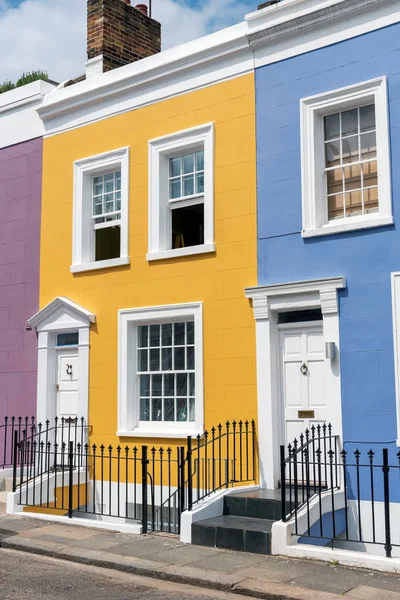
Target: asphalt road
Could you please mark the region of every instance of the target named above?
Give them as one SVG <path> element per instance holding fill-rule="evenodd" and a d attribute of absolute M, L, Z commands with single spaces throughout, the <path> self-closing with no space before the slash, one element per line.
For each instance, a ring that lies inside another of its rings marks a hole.
<path fill-rule="evenodd" d="M 9 550 L 0 550 L 0 600 L 143 600 L 237 600 L 245 597 L 225 593 L 150 579 L 99 568 L 79 565 L 54 559 L 26 554 L 22 552 Z"/>

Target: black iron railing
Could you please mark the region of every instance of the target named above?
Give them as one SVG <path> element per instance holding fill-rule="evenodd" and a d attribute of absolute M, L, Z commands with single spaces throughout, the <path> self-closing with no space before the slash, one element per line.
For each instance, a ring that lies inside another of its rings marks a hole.
<path fill-rule="evenodd" d="M 40 442 L 37 435 L 32 439 L 23 436 L 20 441 L 16 438 L 14 449 L 14 490 L 18 492 L 20 505 L 56 510 L 68 516 L 111 517 L 142 522 L 142 531 L 163 531 L 179 534 L 181 513 L 216 491 L 240 483 L 255 481 L 256 473 L 256 431 L 254 422 L 233 421 L 216 427 L 196 438 L 194 444 L 191 437 L 187 437 L 187 445 L 174 448 L 138 446 L 132 447 L 110 446 L 82 443 L 79 435 L 84 425 L 71 428 L 64 433 L 65 442 L 59 426 L 56 437 L 49 429 L 40 431 Z M 20 465 L 20 478 L 18 482 L 16 465 Z"/>
<path fill-rule="evenodd" d="M 298 536 L 300 543 L 312 543 L 312 540 L 324 540 L 333 547 L 366 551 L 369 545 L 384 547 L 386 557 L 391 557 L 393 547 L 400 548 L 400 523 L 398 517 L 398 510 L 400 499 L 400 451 L 394 453 L 390 462 L 388 448 L 362 452 L 357 448 L 353 450 L 339 450 L 337 438 L 326 431 L 329 435 L 323 436 L 321 427 L 320 436 L 316 430 L 313 435 L 309 433 L 308 441 L 300 445 L 295 443 L 289 448 L 287 458 L 282 448 L 282 521 L 293 520 L 293 535 Z"/>
<path fill-rule="evenodd" d="M 339 448 L 339 437 L 332 434 L 332 424 L 324 424 L 311 427 L 302 434 L 290 444 L 286 448 L 281 445 L 281 494 L 282 520 L 285 521 L 293 515 L 297 518 L 297 512 L 303 505 L 308 504 L 312 498 L 329 490 L 337 489 L 339 485 L 339 475 L 337 463 Z"/>
<path fill-rule="evenodd" d="M 17 416 L 5 416 L 0 424 L 0 468 L 2 469 L 13 466 L 14 445 L 15 433 L 16 431 L 18 434 L 18 439 L 21 439 L 23 435 L 32 436 L 36 431 L 36 421 L 34 416 Z"/>

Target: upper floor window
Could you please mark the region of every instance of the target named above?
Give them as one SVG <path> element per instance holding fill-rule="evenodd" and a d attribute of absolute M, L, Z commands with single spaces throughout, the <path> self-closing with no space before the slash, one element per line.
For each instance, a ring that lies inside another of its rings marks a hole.
<path fill-rule="evenodd" d="M 301 100 L 302 134 L 303 228 L 302 237 L 329 234 L 349 230 L 393 224 L 391 201 L 388 122 L 386 80 L 382 78 L 325 94 Z"/>
<path fill-rule="evenodd" d="M 92 217 L 94 232 L 94 255 L 95 261 L 120 258 L 121 252 L 121 173 L 122 171 L 118 170 L 110 173 L 93 176 L 92 198 L 93 202 L 93 213 Z"/>
<path fill-rule="evenodd" d="M 128 207 L 129 185 L 129 151 L 127 147 L 118 150 L 76 161 L 74 165 L 74 204 L 73 227 L 73 263 L 71 267 L 71 272 L 77 272 L 129 264 L 128 248 Z"/>
<path fill-rule="evenodd" d="M 327 189 L 328 220 L 351 217 L 378 212 L 378 183 L 376 137 L 375 104 L 364 106 L 332 114 L 324 117 L 325 168 Z"/>
<path fill-rule="evenodd" d="M 213 124 L 208 124 L 150 141 L 149 166 L 149 247 L 148 260 L 153 260 L 214 251 L 214 182 L 213 173 L 214 169 Z"/>

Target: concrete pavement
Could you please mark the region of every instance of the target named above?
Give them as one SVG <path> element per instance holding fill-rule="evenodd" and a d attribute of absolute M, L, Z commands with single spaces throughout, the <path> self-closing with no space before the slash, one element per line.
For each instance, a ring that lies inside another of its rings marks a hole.
<path fill-rule="evenodd" d="M 324 563 L 279 557 L 271 557 L 182 544 L 175 536 L 156 535 L 138 536 L 47 521 L 20 516 L 0 515 L 0 544 L 2 548 L 20 550 L 84 564 L 127 572 L 156 579 L 188 584 L 200 587 L 273 600 L 334 600 L 341 596 L 351 599 L 375 599 L 378 594 L 380 600 L 400 600 L 400 575 L 387 574 Z"/>

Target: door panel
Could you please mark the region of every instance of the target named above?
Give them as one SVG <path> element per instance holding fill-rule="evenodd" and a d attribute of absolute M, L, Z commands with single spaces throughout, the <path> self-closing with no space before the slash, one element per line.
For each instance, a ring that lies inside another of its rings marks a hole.
<path fill-rule="evenodd" d="M 313 425 L 322 424 L 326 421 L 325 376 L 325 363 L 323 330 L 321 325 L 315 326 L 294 327 L 293 329 L 281 329 L 280 333 L 282 386 L 285 444 L 291 443 Z M 305 416 L 298 411 L 314 411 L 313 415 Z"/>

